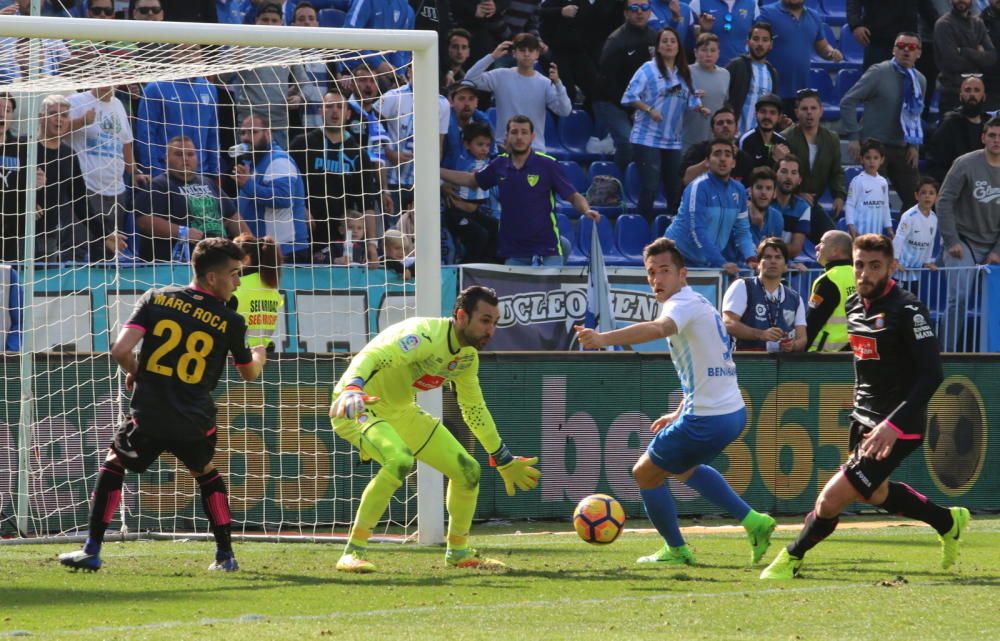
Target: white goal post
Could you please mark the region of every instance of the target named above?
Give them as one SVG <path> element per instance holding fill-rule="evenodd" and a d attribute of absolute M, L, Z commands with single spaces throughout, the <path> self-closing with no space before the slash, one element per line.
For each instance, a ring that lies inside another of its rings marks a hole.
<path fill-rule="evenodd" d="M 0 86 L 0 90 L 18 94 L 29 113 L 35 115 L 43 93 L 55 85 L 44 78 L 40 49 L 44 39 L 83 41 L 102 43 L 147 43 L 260 48 L 391 52 L 412 51 L 413 125 L 413 208 L 415 212 L 415 306 L 406 312 L 422 316 L 440 316 L 441 305 L 439 157 L 438 34 L 428 31 L 352 30 L 333 28 L 282 27 L 15 16 L 1 16 L 0 37 L 24 39 L 30 44 L 26 77 L 8 86 Z M 25 231 L 26 259 L 22 274 L 24 343 L 20 355 L 21 403 L 17 437 L 17 475 L 13 509 L 18 532 L 29 532 L 29 525 L 33 432 L 37 426 L 35 398 L 31 385 L 35 358 L 44 348 L 36 348 L 32 315 L 37 309 L 33 301 L 35 282 L 33 259 L 34 217 L 26 215 Z M 417 474 L 416 508 L 417 540 L 423 544 L 441 544 L 444 540 L 443 477 L 436 471 L 420 463 Z M 432 415 L 442 415 L 441 391 L 421 394 L 420 402 Z M 35 174 L 29 171 L 25 179 L 25 211 L 34 211 Z M 35 161 L 37 133 L 32 123 L 22 132 L 27 138 L 28 167 Z M 107 79 L 95 77 L 68 79 L 74 90 L 100 87 Z M 135 82 L 146 82 L 155 78 L 144 77 Z M 6 506 L 0 504 L 0 522 Z M 81 531 L 78 522 L 73 531 Z"/>

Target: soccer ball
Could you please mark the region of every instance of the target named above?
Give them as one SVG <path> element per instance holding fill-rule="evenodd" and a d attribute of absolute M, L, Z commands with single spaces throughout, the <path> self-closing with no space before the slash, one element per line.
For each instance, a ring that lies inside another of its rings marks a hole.
<path fill-rule="evenodd" d="M 605 494 L 595 494 L 586 497 L 579 502 L 573 514 L 573 521 L 574 527 L 580 538 L 588 543 L 602 545 L 609 544 L 616 540 L 623 530 L 626 518 L 624 510 L 620 502 L 613 497 Z"/>

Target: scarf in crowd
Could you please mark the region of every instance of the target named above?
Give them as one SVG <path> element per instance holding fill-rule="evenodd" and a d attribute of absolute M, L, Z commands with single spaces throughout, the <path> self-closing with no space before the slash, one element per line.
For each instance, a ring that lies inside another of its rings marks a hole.
<path fill-rule="evenodd" d="M 920 89 L 916 70 L 912 68 L 906 69 L 899 65 L 895 60 L 891 60 L 891 65 L 895 70 L 903 75 L 904 82 L 903 93 L 903 102 L 900 112 L 900 122 L 906 145 L 919 145 L 923 143 L 923 133 L 921 120 L 924 104 L 923 93 Z"/>

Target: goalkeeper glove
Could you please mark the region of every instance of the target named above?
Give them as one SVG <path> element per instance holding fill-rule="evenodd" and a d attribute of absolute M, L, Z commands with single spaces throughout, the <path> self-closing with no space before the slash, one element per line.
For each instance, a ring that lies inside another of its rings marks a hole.
<path fill-rule="evenodd" d="M 337 418 L 345 417 L 353 420 L 365 412 L 365 403 L 377 401 L 377 397 L 368 396 L 364 394 L 363 388 L 355 384 L 346 386 L 334 401 L 331 407 L 330 416 Z"/>
<path fill-rule="evenodd" d="M 542 473 L 532 466 L 538 463 L 538 457 L 525 458 L 512 456 L 505 445 L 501 445 L 500 449 L 490 455 L 490 465 L 496 467 L 504 482 L 507 496 L 515 496 L 517 488 L 524 491 L 533 489 L 537 486 Z"/>

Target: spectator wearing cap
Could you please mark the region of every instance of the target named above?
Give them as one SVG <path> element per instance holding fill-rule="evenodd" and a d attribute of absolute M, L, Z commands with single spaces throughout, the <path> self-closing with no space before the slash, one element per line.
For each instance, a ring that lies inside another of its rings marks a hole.
<path fill-rule="evenodd" d="M 766 59 L 773 47 L 772 27 L 769 23 L 760 22 L 753 24 L 747 43 L 747 52 L 731 60 L 726 66 L 730 74 L 729 103 L 735 108 L 739 122 L 738 132 L 742 134 L 752 130 L 757 126 L 756 115 L 757 99 L 766 94 L 772 94 L 778 88 L 778 78 L 777 69 Z"/>
<path fill-rule="evenodd" d="M 649 58 L 656 41 L 656 33 L 648 26 L 651 14 L 651 7 L 647 0 L 638 0 L 626 6 L 624 12 L 625 22 L 608 37 L 604 44 L 599 63 L 599 76 L 593 100 L 593 109 L 596 117 L 610 133 L 615 145 L 614 161 L 623 174 L 633 157 L 630 139 L 634 109 L 621 104 L 620 100 L 634 74 Z"/>
<path fill-rule="evenodd" d="M 525 115 L 531 119 L 534 129 L 534 149 L 545 151 L 546 109 L 550 110 L 558 116 L 568 116 L 572 110 L 572 104 L 558 73 L 558 66 L 554 63 L 549 64 L 548 77 L 534 70 L 540 53 L 540 43 L 537 37 L 529 33 L 520 33 L 511 41 L 504 41 L 490 54 L 479 60 L 467 73 L 466 80 L 472 82 L 480 89 L 493 92 L 497 111 L 497 122 L 507 122 L 516 115 Z M 512 51 L 517 67 L 488 70 L 493 63 Z"/>
<path fill-rule="evenodd" d="M 839 135 L 821 125 L 823 111 L 821 99 L 816 90 L 807 88 L 796 92 L 796 109 L 797 123 L 781 132 L 790 150 L 800 161 L 801 186 L 798 195 L 807 201 L 811 207 L 809 239 L 816 245 L 825 232 L 833 228 L 833 223 L 819 203 L 819 197 L 828 190 L 833 198 L 832 210 L 835 219 L 843 210 L 846 196 Z"/>
<path fill-rule="evenodd" d="M 761 96 L 755 103 L 755 111 L 756 127 L 745 133 L 739 138 L 739 147 L 751 157 L 753 162 L 753 167 L 765 166 L 777 171 L 777 164 L 779 160 L 789 153 L 787 142 L 783 136 L 775 130 L 782 116 L 783 101 L 779 95 L 773 93 L 769 93 Z"/>
<path fill-rule="evenodd" d="M 870 138 L 881 142 L 885 150 L 885 158 L 880 170 L 900 196 L 905 210 L 914 205 L 918 174 L 917 167 L 919 148 L 923 143 L 922 115 L 926 79 L 914 66 L 921 53 L 921 40 L 915 32 L 903 32 L 898 35 L 894 44 L 892 58 L 868 67 L 860 78 L 842 98 L 840 104 L 843 135 L 850 140 L 848 151 L 854 161 L 860 163 L 860 140 Z M 863 105 L 864 115 L 859 127 L 857 116 L 858 105 Z"/>
<path fill-rule="evenodd" d="M 464 129 L 472 122 L 490 124 L 486 113 L 478 109 L 478 95 L 475 85 L 468 81 L 462 81 L 451 86 L 448 90 L 448 96 L 451 109 L 449 127 L 445 136 L 442 155 L 442 166 L 451 169 L 457 169 L 456 163 L 464 148 L 462 137 Z"/>
<path fill-rule="evenodd" d="M 760 10 L 757 0 L 691 0 L 690 5 L 691 11 L 697 18 L 702 33 L 711 32 L 719 38 L 720 48 L 720 64 L 724 66 L 745 52 L 745 45 L 752 26 L 759 16 Z"/>
<path fill-rule="evenodd" d="M 918 27 L 918 17 L 933 24 L 939 18 L 939 13 L 931 0 L 847 0 L 846 7 L 847 24 L 857 42 L 864 47 L 863 69 L 867 69 L 873 65 L 891 58 L 896 37 L 900 32 L 916 32 Z"/>
<path fill-rule="evenodd" d="M 770 58 L 778 72 L 779 84 L 777 92 L 783 99 L 786 113 L 790 113 L 795 100 L 795 93 L 799 88 L 808 87 L 810 67 L 810 51 L 815 50 L 821 58 L 838 63 L 843 59 L 842 53 L 824 38 L 822 27 L 822 18 L 811 8 L 804 6 L 804 0 L 781 0 L 761 8 L 760 19 L 772 24 L 774 43 L 773 52 Z"/>
<path fill-rule="evenodd" d="M 994 44 L 990 39 L 985 25 L 980 18 L 971 14 L 972 0 L 951 0 L 951 11 L 941 16 L 935 24 L 934 33 L 936 63 L 940 71 L 938 80 L 939 100 L 939 108 L 942 113 L 952 110 L 959 104 L 958 92 L 962 79 L 971 74 L 982 74 L 992 68 L 997 62 L 997 55 Z"/>

